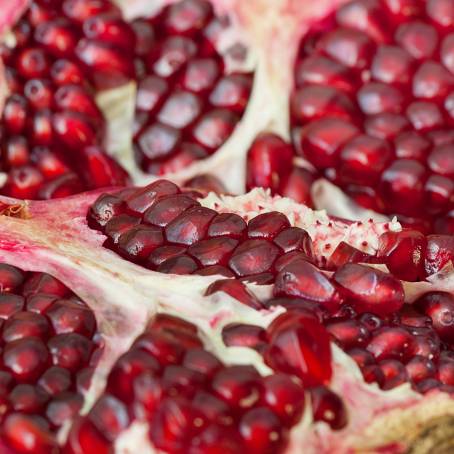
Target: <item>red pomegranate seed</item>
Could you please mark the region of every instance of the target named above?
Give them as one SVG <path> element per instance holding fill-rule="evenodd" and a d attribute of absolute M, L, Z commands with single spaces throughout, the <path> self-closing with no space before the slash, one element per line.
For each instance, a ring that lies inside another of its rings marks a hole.
<path fill-rule="evenodd" d="M 329 344 L 329 335 L 322 325 L 313 317 L 308 317 L 298 312 L 298 318 L 294 320 L 279 316 L 268 329 L 270 340 L 265 356 L 266 363 L 271 367 L 281 372 L 293 374 L 301 378 L 303 382 L 309 386 L 323 383 L 329 380 L 331 376 L 331 352 Z M 279 320 L 284 320 L 280 325 Z"/>
<path fill-rule="evenodd" d="M 424 162 L 431 147 L 431 142 L 422 135 L 413 131 L 411 132 L 405 132 L 400 134 L 395 138 L 394 142 L 396 157 L 403 159 L 412 159 Z"/>
<path fill-rule="evenodd" d="M 91 341 L 77 333 L 66 333 L 55 336 L 49 340 L 48 345 L 49 351 L 52 357 L 52 361 L 53 365 L 65 368 L 73 372 L 75 372 L 88 364 L 89 359 L 93 349 L 93 345 Z"/>
<path fill-rule="evenodd" d="M 326 323 L 326 328 L 333 338 L 344 350 L 356 347 L 362 347 L 366 345 L 370 337 L 370 333 L 365 325 L 354 320 L 347 320 L 335 321 L 335 319 L 327 324 Z"/>
<path fill-rule="evenodd" d="M 245 443 L 246 449 L 253 453 L 258 453 L 271 454 L 276 452 L 281 446 L 286 436 L 285 430 L 281 425 L 279 418 L 269 409 L 265 407 L 257 407 L 250 410 L 243 415 L 239 423 L 239 431 Z"/>
<path fill-rule="evenodd" d="M 263 347 L 266 341 L 266 332 L 262 327 L 253 325 L 238 323 L 233 323 L 225 326 L 222 331 L 222 339 L 226 346 L 234 346 L 247 347 L 257 349 Z"/>
<path fill-rule="evenodd" d="M 73 52 L 77 43 L 78 37 L 77 31 L 71 22 L 64 18 L 60 17 L 51 21 L 47 21 L 40 24 L 36 27 L 34 35 L 35 41 L 44 47 L 44 49 L 56 57 L 65 57 L 71 55 Z"/>
<path fill-rule="evenodd" d="M 50 334 L 50 327 L 46 317 L 37 313 L 29 312 L 19 312 L 8 318 L 8 319 L 3 326 L 2 338 L 4 342 L 9 342 L 29 337 L 37 337 L 45 340 Z"/>
<path fill-rule="evenodd" d="M 377 361 L 388 359 L 408 360 L 414 355 L 415 343 L 414 338 L 404 329 L 400 327 L 385 327 L 374 332 L 370 341 L 366 349 L 373 354 Z"/>
<path fill-rule="evenodd" d="M 110 44 L 127 52 L 130 52 L 135 46 L 136 38 L 134 33 L 127 23 L 122 20 L 116 13 L 112 14 L 101 14 L 92 16 L 84 21 L 82 28 L 85 36 L 90 39 L 99 40 Z"/>
<path fill-rule="evenodd" d="M 336 165 L 341 147 L 352 138 L 358 134 L 357 128 L 350 123 L 340 119 L 332 118 L 324 118 L 311 122 L 301 135 L 298 145 L 310 162 L 319 169 L 323 170 Z"/>
<path fill-rule="evenodd" d="M 61 110 L 68 110 L 75 111 L 90 117 L 101 118 L 101 113 L 90 93 L 86 89 L 79 85 L 71 84 L 64 85 L 57 89 L 54 95 L 55 106 Z"/>
<path fill-rule="evenodd" d="M 230 137 L 239 119 L 231 110 L 223 109 L 215 109 L 206 113 L 197 121 L 192 130 L 192 136 L 198 144 L 210 151 L 215 151 Z"/>
<path fill-rule="evenodd" d="M 200 269 L 193 273 L 198 275 L 205 276 L 222 276 L 227 278 L 231 278 L 235 277 L 232 271 L 229 270 L 229 269 L 222 266 L 217 265 L 213 265 L 205 268 Z"/>
<path fill-rule="evenodd" d="M 195 396 L 196 391 L 204 386 L 205 382 L 205 378 L 203 374 L 179 365 L 170 365 L 163 371 L 162 381 L 165 392 L 170 396 L 181 396 L 189 399 Z"/>
<path fill-rule="evenodd" d="M 213 377 L 212 384 L 212 388 L 216 395 L 224 400 L 233 407 L 238 409 L 251 408 L 259 398 L 260 384 L 260 376 L 253 366 L 245 365 L 237 365 L 223 368 Z"/>
<path fill-rule="evenodd" d="M 196 259 L 203 267 L 207 266 L 220 264 L 225 265 L 232 252 L 238 244 L 238 241 L 230 238 L 214 238 L 212 239 L 202 240 L 193 245 L 188 248 L 188 254 Z"/>
<path fill-rule="evenodd" d="M 340 291 L 344 293 L 346 297 L 350 299 L 354 308 L 359 312 L 371 312 L 380 315 L 384 315 L 396 312 L 404 305 L 404 291 L 401 283 L 391 275 L 367 266 L 351 263 L 342 266 L 335 272 L 333 279 L 340 287 Z"/>
<path fill-rule="evenodd" d="M 247 234 L 249 238 L 262 238 L 271 240 L 283 230 L 290 227 L 290 223 L 284 214 L 277 212 L 271 212 L 258 215 L 249 221 L 248 226 Z"/>
<path fill-rule="evenodd" d="M 34 295 L 38 293 L 42 293 L 50 295 L 54 295 L 58 297 L 64 297 L 70 295 L 70 291 L 62 282 L 50 275 L 46 273 L 33 273 L 31 277 L 27 280 L 24 286 L 23 292 L 24 296 L 28 297 Z"/>
<path fill-rule="evenodd" d="M 89 212 L 87 217 L 89 225 L 93 228 L 98 228 L 102 229 L 107 223 L 110 220 L 115 216 L 119 215 L 123 212 L 124 208 L 124 202 L 119 198 L 113 195 L 107 194 L 101 194 L 95 202 L 90 208 Z"/>
<path fill-rule="evenodd" d="M 384 374 L 385 378 L 382 388 L 386 390 L 394 388 L 408 381 L 408 375 L 405 366 L 401 362 L 394 359 L 387 359 L 379 363 L 380 368 Z"/>
<path fill-rule="evenodd" d="M 71 84 L 75 84 L 79 85 L 83 83 L 84 79 L 83 73 L 78 65 L 73 62 L 69 60 L 64 59 L 60 59 L 55 61 L 51 67 L 50 72 L 51 77 L 53 82 L 58 86 L 66 85 Z"/>
<path fill-rule="evenodd" d="M 120 254 L 135 262 L 145 261 L 148 257 L 155 249 L 163 244 L 164 240 L 163 234 L 160 228 L 153 226 L 141 224 L 134 226 L 126 232 L 121 234 L 118 240 L 118 250 Z"/>
<path fill-rule="evenodd" d="M 202 104 L 200 99 L 194 94 L 184 91 L 175 91 L 167 98 L 164 104 L 158 113 L 157 118 L 161 123 L 177 129 L 183 129 L 187 127 L 191 124 L 198 118 L 202 111 Z"/>
<path fill-rule="evenodd" d="M 116 5 L 107 1 L 91 0 L 64 0 L 62 4 L 62 10 L 65 15 L 73 21 L 80 24 L 91 17 L 104 13 L 110 13 L 114 15 L 116 14 L 120 15 L 120 11 Z"/>
<path fill-rule="evenodd" d="M 392 159 L 392 153 L 390 148 L 386 141 L 365 135 L 360 135 L 347 143 L 342 149 L 340 153 L 339 179 L 344 183 L 365 184 L 372 184 L 378 181 L 380 175 Z"/>
<path fill-rule="evenodd" d="M 166 31 L 170 34 L 187 35 L 191 36 L 200 30 L 204 28 L 213 13 L 212 6 L 207 1 L 195 0 L 184 0 L 171 6 L 165 11 L 164 24 Z"/>
<path fill-rule="evenodd" d="M 28 337 L 8 343 L 5 347 L 3 354 L 3 362 L 5 367 L 10 370 L 18 382 L 35 382 L 47 368 L 49 364 L 49 353 L 44 343 L 38 338 L 32 337 Z"/>
<path fill-rule="evenodd" d="M 382 369 L 377 365 L 368 365 L 363 368 L 362 367 L 362 372 L 364 379 L 367 383 L 377 383 L 379 387 L 383 387 L 385 383 L 386 378 L 384 373 Z"/>
<path fill-rule="evenodd" d="M 240 452 L 244 449 L 244 445 L 236 430 L 230 429 L 220 425 L 215 424 L 211 424 L 198 436 L 192 439 L 191 443 L 191 447 L 194 447 L 195 452 L 221 452 L 224 454 L 234 454 Z"/>
<path fill-rule="evenodd" d="M 128 210 L 134 215 L 140 216 L 150 207 L 159 200 L 164 197 L 177 194 L 180 192 L 178 187 L 172 182 L 164 180 L 157 180 L 149 185 L 134 192 L 125 198 Z"/>
<path fill-rule="evenodd" d="M 313 173 L 307 169 L 298 167 L 293 167 L 293 168 L 288 176 L 282 179 L 277 192 L 281 195 L 292 199 L 299 203 L 312 207 L 313 205 L 311 193 L 311 189 L 312 185 L 315 180 L 315 177 Z"/>
<path fill-rule="evenodd" d="M 47 76 L 49 71 L 50 65 L 49 57 L 45 50 L 37 47 L 29 47 L 21 51 L 17 57 L 16 62 L 16 68 L 20 76 L 21 76 L 26 80 L 34 78 L 43 78 Z"/>
<path fill-rule="evenodd" d="M 264 308 L 262 304 L 254 294 L 247 288 L 245 284 L 240 281 L 232 279 L 222 279 L 216 281 L 209 285 L 206 291 L 205 295 L 211 295 L 217 292 L 221 291 L 228 294 L 233 298 L 246 305 L 255 309 L 259 309 Z"/>
<path fill-rule="evenodd" d="M 38 381 L 38 385 L 43 389 L 51 396 L 55 396 L 59 394 L 69 390 L 72 386 L 72 382 L 71 373 L 66 369 L 60 367 L 52 366 L 51 368 L 47 369 Z"/>
<path fill-rule="evenodd" d="M 340 300 L 340 296 L 335 287 L 328 278 L 313 265 L 306 261 L 298 260 L 283 268 L 277 275 L 273 292 L 275 296 L 294 296 L 307 299 L 321 303 L 328 308 L 338 307 Z"/>
<path fill-rule="evenodd" d="M 436 375 L 436 377 L 442 384 L 453 386 L 454 384 L 454 361 L 447 359 L 441 358 L 438 364 Z"/>
<path fill-rule="evenodd" d="M 383 83 L 399 85 L 406 85 L 410 82 L 414 69 L 414 61 L 410 54 L 398 46 L 385 45 L 379 47 L 372 61 L 371 68 L 371 74 L 372 78 Z"/>
<path fill-rule="evenodd" d="M 400 232 L 386 232 L 379 237 L 378 257 L 384 257 L 389 270 L 398 278 L 410 281 L 420 280 L 425 278 L 424 260 L 426 255 L 427 241 L 425 236 L 418 231 L 410 230 L 404 230 Z"/>
<path fill-rule="evenodd" d="M 182 255 L 186 252 L 186 248 L 181 246 L 162 246 L 155 249 L 150 255 L 146 262 L 152 267 L 156 267 L 160 265 L 168 260 Z"/>
<path fill-rule="evenodd" d="M 273 374 L 263 378 L 263 388 L 261 400 L 262 404 L 268 406 L 281 420 L 287 427 L 292 426 L 298 422 L 303 414 L 305 402 L 305 394 L 304 389 L 289 376 L 284 374 Z"/>
<path fill-rule="evenodd" d="M 33 109 L 38 110 L 47 108 L 51 108 L 52 96 L 52 89 L 51 85 L 48 81 L 41 79 L 30 79 L 25 83 L 24 88 L 24 94 L 30 105 Z"/>
<path fill-rule="evenodd" d="M 19 268 L 6 264 L 0 264 L 0 292 L 11 292 L 21 286 L 24 281 L 25 277 L 23 272 Z"/>
<path fill-rule="evenodd" d="M 6 294 L 0 294 L 0 319 L 6 320 L 23 309 L 24 305 L 24 299 L 22 296 Z"/>
<path fill-rule="evenodd" d="M 354 348 L 352 349 L 347 351 L 348 355 L 354 360 L 361 369 L 363 369 L 368 366 L 374 365 L 375 363 L 375 359 L 373 355 L 369 352 L 363 349 L 359 348 Z"/>
<path fill-rule="evenodd" d="M 418 98 L 429 99 L 444 99 L 454 87 L 454 76 L 440 64 L 432 61 L 427 61 L 421 65 L 419 69 L 416 72 L 413 79 L 413 95 Z"/>
<path fill-rule="evenodd" d="M 240 238 L 243 234 L 247 227 L 246 223 L 243 218 L 236 214 L 230 213 L 222 213 L 216 215 L 213 219 L 208 229 L 208 236 L 211 237 L 228 236 L 234 238 Z"/>
<path fill-rule="evenodd" d="M 310 389 L 311 402 L 315 421 L 324 421 L 334 430 L 339 430 L 345 427 L 348 422 L 346 409 L 340 397 L 325 386 L 319 386 Z"/>
<path fill-rule="evenodd" d="M 435 377 L 436 370 L 436 366 L 430 359 L 420 356 L 416 355 L 405 365 L 409 379 L 413 381 L 411 382 L 417 383 L 428 378 Z"/>
<path fill-rule="evenodd" d="M 213 377 L 215 373 L 221 369 L 222 364 L 218 358 L 211 353 L 203 349 L 192 349 L 187 351 L 182 361 L 182 365 L 189 369 L 199 372 L 208 377 Z"/>
<path fill-rule="evenodd" d="M 162 385 L 158 378 L 153 375 L 153 373 L 147 371 L 142 373 L 135 378 L 133 383 L 134 395 L 134 413 L 136 417 L 141 418 L 147 417 L 151 419 L 156 410 L 158 405 L 163 397 L 163 392 Z"/>
<path fill-rule="evenodd" d="M 12 134 L 20 134 L 24 131 L 26 124 L 26 119 L 28 115 L 28 104 L 25 98 L 19 95 L 11 95 L 6 101 L 3 113 L 3 123 L 7 131 Z"/>
<path fill-rule="evenodd" d="M 214 106 L 218 108 L 229 109 L 213 111 L 213 116 L 216 111 L 216 116 L 225 116 L 228 121 L 236 123 L 237 119 L 234 115 L 226 116 L 227 111 L 232 111 L 238 114 L 242 114 L 247 105 L 252 87 L 252 78 L 250 75 L 242 74 L 232 74 L 221 77 L 213 89 L 209 97 L 209 102 Z"/>
<path fill-rule="evenodd" d="M 26 415 L 18 413 L 10 413 L 5 419 L 3 423 L 3 433 L 10 446 L 20 452 L 32 452 L 35 454 L 48 454 L 53 452 L 57 452 L 58 448 L 57 442 L 51 434 L 45 421 L 40 417 L 32 415 Z"/>
<path fill-rule="evenodd" d="M 260 187 L 269 188 L 274 194 L 279 188 L 280 184 L 291 171 L 293 158 L 293 150 L 291 146 L 275 134 L 263 133 L 258 136 L 253 143 L 248 151 L 246 169 L 246 189 L 250 190 L 256 187 Z"/>
<path fill-rule="evenodd" d="M 365 130 L 368 135 L 379 139 L 392 140 L 399 134 L 410 128 L 410 124 L 407 118 L 401 115 L 388 112 L 386 112 L 370 116 L 365 120 L 364 125 Z"/>
<path fill-rule="evenodd" d="M 155 374 L 160 370 L 160 366 L 157 360 L 151 356 L 148 352 L 136 349 L 134 349 L 121 356 L 110 371 L 107 384 L 107 388 L 108 392 L 118 397 L 123 401 L 127 402 L 131 402 L 134 396 L 133 391 L 135 380 L 141 374 L 146 371 Z"/>
<path fill-rule="evenodd" d="M 173 243 L 191 245 L 204 238 L 207 233 L 210 222 L 215 217 L 217 213 L 213 210 L 203 207 L 194 207 L 188 209 L 177 217 L 165 227 L 165 234 L 168 241 Z"/>
<path fill-rule="evenodd" d="M 171 195 L 158 201 L 145 212 L 143 218 L 144 222 L 161 227 L 165 227 L 182 213 L 191 207 L 200 206 L 198 202 L 191 197 L 186 196 L 183 194 L 178 194 L 176 195 Z"/>
<path fill-rule="evenodd" d="M 180 78 L 183 88 L 197 94 L 206 94 L 214 85 L 220 74 L 222 68 L 219 62 L 212 58 L 197 58 L 188 62 Z"/>
<path fill-rule="evenodd" d="M 150 332 L 140 336 L 135 342 L 133 346 L 147 352 L 151 355 L 163 366 L 179 363 L 184 355 L 184 347 L 181 343 L 181 339 L 177 339 L 162 333 L 158 333 Z"/>
<path fill-rule="evenodd" d="M 65 450 L 76 453 L 99 454 L 108 454 L 111 443 L 99 432 L 91 421 L 86 418 L 77 419 L 73 425 L 65 446 Z"/>
<path fill-rule="evenodd" d="M 8 397 L 11 405 L 11 410 L 28 414 L 37 414 L 41 413 L 49 399 L 48 394 L 40 388 L 29 384 L 19 384 L 13 388 Z"/>
<path fill-rule="evenodd" d="M 431 175 L 426 182 L 425 191 L 425 198 L 426 198 L 429 210 L 437 214 L 438 214 L 448 210 L 450 201 L 454 194 L 454 181 L 450 178 L 437 175 Z"/>
<path fill-rule="evenodd" d="M 129 424 L 129 418 L 126 406 L 116 398 L 108 394 L 105 394 L 99 399 L 91 410 L 88 418 L 104 436 L 108 440 L 113 442 L 123 430 L 127 428 Z"/>
<path fill-rule="evenodd" d="M 206 422 L 201 413 L 197 412 L 186 400 L 179 398 L 165 398 L 153 416 L 150 426 L 150 437 L 154 445 L 157 449 L 169 452 L 175 452 L 182 451 L 196 434 L 201 431 Z"/>
<path fill-rule="evenodd" d="M 91 338 L 95 332 L 96 326 L 96 321 L 93 312 L 82 302 L 74 299 L 72 300 L 68 300 L 61 299 L 54 302 L 50 308 L 46 310 L 46 315 L 50 320 L 56 334 L 70 333 L 74 332 L 82 335 Z"/>
<path fill-rule="evenodd" d="M 418 20 L 402 23 L 396 30 L 395 37 L 396 42 L 412 56 L 416 59 L 424 60 L 432 57 L 437 47 L 438 41 L 438 35 L 436 30 L 431 25 Z"/>
<path fill-rule="evenodd" d="M 200 411 L 207 419 L 216 423 L 224 427 L 231 426 L 233 423 L 233 413 L 231 408 L 223 401 L 204 391 L 198 391 L 192 400 L 192 404 L 196 410 Z"/>
<path fill-rule="evenodd" d="M 119 239 L 122 234 L 127 232 L 140 223 L 140 218 L 128 215 L 123 213 L 116 216 L 109 220 L 106 224 L 104 228 L 104 232 L 108 239 L 105 244 L 109 247 L 118 244 Z"/>
<path fill-rule="evenodd" d="M 53 427 L 58 428 L 74 419 L 79 413 L 83 405 L 83 397 L 79 394 L 68 392 L 63 392 L 54 398 L 48 405 L 46 411 L 46 418 L 49 420 Z"/>
<path fill-rule="evenodd" d="M 385 84 L 374 82 L 369 82 L 361 87 L 357 94 L 358 104 L 364 115 L 372 115 L 386 113 L 402 113 L 404 102 L 403 94 L 396 88 Z"/>
<path fill-rule="evenodd" d="M 268 241 L 261 239 L 251 239 L 243 242 L 235 249 L 229 261 L 229 266 L 236 275 L 241 277 L 257 275 L 271 270 L 271 268 L 279 253 L 278 247 Z"/>
<path fill-rule="evenodd" d="M 446 292 L 429 292 L 418 299 L 416 303 L 421 310 L 432 319 L 433 327 L 442 340 L 449 343 L 453 342 L 454 336 L 454 299 L 452 295 Z"/>

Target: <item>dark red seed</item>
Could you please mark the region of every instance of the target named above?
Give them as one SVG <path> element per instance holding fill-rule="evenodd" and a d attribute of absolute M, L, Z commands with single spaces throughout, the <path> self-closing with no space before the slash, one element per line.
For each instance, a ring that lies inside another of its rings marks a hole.
<path fill-rule="evenodd" d="M 377 361 L 388 359 L 406 360 L 412 357 L 416 346 L 414 338 L 404 329 L 400 327 L 385 327 L 376 331 L 373 335 L 366 349 L 373 354 Z"/>
<path fill-rule="evenodd" d="M 222 338 L 224 343 L 228 346 L 234 346 L 254 348 L 255 349 L 263 347 L 266 341 L 266 331 L 260 326 L 238 323 L 232 323 L 225 326 L 222 331 Z"/>
<path fill-rule="evenodd" d="M 91 341 L 77 333 L 66 333 L 55 336 L 49 340 L 48 345 L 49 351 L 52 357 L 52 361 L 53 365 L 65 368 L 73 372 L 75 372 L 88 364 L 93 348 L 93 344 Z"/>
<path fill-rule="evenodd" d="M 211 295 L 217 292 L 222 292 L 226 293 L 243 304 L 244 304 L 255 309 L 261 309 L 263 306 L 259 299 L 253 294 L 243 282 L 237 280 L 231 279 L 222 279 L 216 281 L 209 285 L 204 295 Z"/>
<path fill-rule="evenodd" d="M 324 421 L 334 430 L 339 430 L 347 425 L 348 421 L 346 409 L 340 397 L 328 388 L 323 386 L 320 386 L 310 389 L 311 402 L 315 421 Z"/>
<path fill-rule="evenodd" d="M 118 240 L 118 247 L 119 253 L 135 262 L 145 261 L 154 250 L 163 244 L 164 238 L 162 231 L 159 227 L 140 224 L 133 227 L 129 230 L 121 234 Z"/>
<path fill-rule="evenodd" d="M 216 215 L 213 219 L 208 229 L 208 236 L 211 237 L 228 236 L 234 238 L 240 238 L 243 234 L 247 227 L 246 223 L 243 218 L 236 214 L 230 213 L 222 213 Z"/>

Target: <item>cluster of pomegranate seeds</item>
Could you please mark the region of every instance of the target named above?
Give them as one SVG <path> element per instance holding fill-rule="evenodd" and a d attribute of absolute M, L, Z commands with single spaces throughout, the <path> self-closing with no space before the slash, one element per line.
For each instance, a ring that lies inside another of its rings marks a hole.
<path fill-rule="evenodd" d="M 150 322 L 145 332 L 137 338 L 129 351 L 119 358 L 110 373 L 105 391 L 88 414 L 77 421 L 69 435 L 67 446 L 72 454 L 88 452 L 88 447 L 97 446 L 100 452 L 107 452 L 108 448 L 133 421 L 140 421 L 149 423 L 148 435 L 155 448 L 170 453 L 187 453 L 220 452 L 230 454 L 244 451 L 263 454 L 284 452 L 289 429 L 299 421 L 304 411 L 306 390 L 311 393 L 315 419 L 331 423 L 336 430 L 344 427 L 347 421 L 344 407 L 340 398 L 322 384 L 330 378 L 330 371 L 324 371 L 321 383 L 318 378 L 319 372 L 315 362 L 330 361 L 328 335 L 322 331 L 324 337 L 306 345 L 307 336 L 301 333 L 304 328 L 319 323 L 311 319 L 293 321 L 277 319 L 270 329 L 273 340 L 270 349 L 280 347 L 287 352 L 284 337 L 296 329 L 301 335 L 301 358 L 308 358 L 309 372 L 305 372 L 306 377 L 314 376 L 316 386 L 309 388 L 290 371 L 274 373 L 264 377 L 251 365 L 227 365 L 203 347 L 196 325 L 167 314 L 158 314 Z M 324 342 L 328 345 L 328 357 L 316 358 L 318 346 Z"/>
<path fill-rule="evenodd" d="M 302 40 L 295 68 L 295 88 L 290 101 L 292 132 L 296 152 L 304 157 L 324 176 L 341 187 L 357 202 L 376 211 L 396 215 L 402 223 L 431 233 L 454 234 L 453 214 L 454 202 L 454 136 L 452 132 L 454 108 L 454 42 L 452 8 L 447 6 L 445 0 L 430 0 L 423 2 L 393 2 L 385 0 L 354 0 L 340 7 L 332 16 L 313 28 Z"/>
<path fill-rule="evenodd" d="M 305 260 L 314 261 L 311 238 L 305 230 L 291 226 L 287 216 L 278 212 L 263 213 L 248 221 L 233 213 L 220 213 L 202 206 L 197 200 L 198 192 L 183 192 L 171 181 L 159 180 L 143 188 L 128 189 L 115 194 L 102 194 L 91 207 L 87 219 L 90 227 L 100 231 L 107 237 L 104 245 L 131 261 L 156 271 L 172 274 L 222 275 L 229 278 L 234 277 L 260 284 L 272 284 L 283 267 L 303 258 L 305 266 L 295 265 L 300 280 L 317 273 L 324 277 L 316 268 Z M 392 274 L 402 280 L 415 281 L 422 280 L 439 271 L 454 258 L 454 241 L 451 235 L 424 235 L 417 230 L 405 229 L 399 232 L 386 232 L 380 236 L 376 255 L 370 255 L 342 242 L 333 250 L 327 262 L 320 265 L 334 271 L 346 263 L 377 263 L 387 265 Z M 225 283 L 230 287 L 238 285 L 237 283 Z M 304 287 L 302 280 L 298 285 Z"/>
<path fill-rule="evenodd" d="M 275 273 L 286 263 L 299 257 L 312 257 L 312 241 L 305 230 L 291 226 L 286 216 L 277 212 L 261 214 L 247 222 L 237 214 L 217 212 L 203 206 L 194 198 L 183 192 L 174 184 L 165 180 L 159 180 L 146 187 L 113 195 L 104 194 L 99 197 L 90 209 L 88 216 L 89 225 L 105 234 L 107 238 L 105 245 L 129 260 L 162 273 L 181 274 L 222 275 L 228 277 L 235 277 L 263 284 L 273 282 Z"/>
<path fill-rule="evenodd" d="M 83 404 L 83 394 L 88 388 L 93 370 L 102 349 L 94 313 L 66 287 L 59 281 L 46 273 L 26 273 L 11 265 L 0 264 L 0 328 L 1 336 L 0 399 L 1 403 L 0 426 L 0 445 L 2 440 L 19 453 L 56 453 L 57 444 L 53 434 L 77 415 Z"/>
<path fill-rule="evenodd" d="M 291 361 L 298 361 L 306 356 L 291 350 L 301 344 L 311 346 L 314 338 L 319 343 L 323 337 L 320 322 L 324 325 L 333 340 L 357 362 L 367 382 L 377 382 L 382 389 L 390 389 L 408 381 L 417 391 L 424 392 L 437 388 L 454 393 L 454 296 L 446 292 L 429 292 L 423 295 L 413 304 L 405 304 L 403 287 L 400 281 L 391 275 L 367 266 L 352 263 L 343 265 L 329 278 L 308 262 L 300 259 L 285 267 L 278 273 L 273 292 L 276 297 L 264 303 L 265 307 L 284 306 L 288 311 L 269 326 L 269 331 L 273 332 L 273 325 L 288 327 L 303 320 L 299 325 L 304 327 L 302 334 L 295 328 L 280 341 L 289 348 L 273 352 L 273 337 L 271 343 L 261 328 L 250 325 L 234 325 L 225 327 L 223 338 L 227 345 L 243 346 L 253 348 L 263 354 L 267 362 L 274 367 L 282 362 L 287 372 Z M 312 359 L 315 365 L 307 361 L 306 370 L 314 370 L 323 373 L 329 362 L 322 353 L 323 346 L 319 345 L 306 350 L 318 353 Z"/>
<path fill-rule="evenodd" d="M 53 4 L 51 9 L 45 2 L 33 1 L 23 18 L 16 24 L 11 33 L 12 47 L 2 43 L 0 51 L 5 68 L 10 94 L 4 106 L 0 133 L 1 153 L 0 169 L 9 175 L 1 191 L 8 196 L 32 199 L 47 199 L 75 194 L 87 189 L 126 184 L 128 175 L 102 148 L 105 124 L 103 115 L 96 105 L 94 97 L 95 91 L 120 85 L 134 76 L 133 57 L 135 38 L 131 29 L 121 18 L 120 10 L 112 3 L 106 0 L 67 0 Z"/>
<path fill-rule="evenodd" d="M 136 48 L 136 61 L 138 80 L 134 133 L 135 155 L 140 166 L 145 172 L 161 175 L 179 171 L 195 161 L 207 157 L 219 148 L 230 136 L 246 107 L 252 87 L 252 75 L 247 73 L 227 72 L 223 59 L 216 49 L 216 41 L 225 25 L 221 19 L 214 16 L 212 5 L 207 0 L 183 0 L 169 5 L 158 11 L 150 18 L 136 20 L 132 25 L 138 36 Z"/>

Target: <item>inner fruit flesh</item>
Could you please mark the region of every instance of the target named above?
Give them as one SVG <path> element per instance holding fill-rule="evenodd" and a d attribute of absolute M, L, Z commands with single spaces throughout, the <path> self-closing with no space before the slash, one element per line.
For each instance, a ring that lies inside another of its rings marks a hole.
<path fill-rule="evenodd" d="M 340 187 L 357 202 L 376 211 L 396 216 L 405 224 L 418 227 L 428 232 L 453 234 L 451 223 L 454 190 L 452 168 L 454 164 L 451 99 L 454 88 L 454 74 L 450 58 L 453 42 L 452 28 L 442 25 L 442 15 L 435 17 L 433 11 L 441 11 L 441 2 L 414 2 L 418 7 L 406 9 L 403 4 L 393 9 L 392 2 L 373 0 L 347 2 L 321 23 L 313 27 L 302 39 L 295 66 L 295 87 L 290 100 L 290 112 L 295 150 L 315 167 L 316 171 Z"/>

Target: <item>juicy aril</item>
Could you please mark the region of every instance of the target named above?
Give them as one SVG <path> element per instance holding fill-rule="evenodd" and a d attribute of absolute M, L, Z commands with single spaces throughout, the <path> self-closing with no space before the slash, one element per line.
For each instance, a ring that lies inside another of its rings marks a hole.
<path fill-rule="evenodd" d="M 5 39 L 2 52 L 9 89 L 3 112 L 2 161 L 5 182 L 0 207 L 0 316 L 1 320 L 0 415 L 0 453 L 169 453 L 382 452 L 448 452 L 452 442 L 454 375 L 454 288 L 452 270 L 454 242 L 449 225 L 450 195 L 426 200 L 427 213 L 421 211 L 421 196 L 405 189 L 409 169 L 419 169 L 431 181 L 452 183 L 448 109 L 449 63 L 439 42 L 449 42 L 453 15 L 450 2 L 354 2 L 342 7 L 327 1 L 311 6 L 292 1 L 208 2 L 199 0 L 111 3 L 99 0 L 33 1 Z M 409 229 L 390 218 L 359 208 L 319 177 L 324 176 L 370 210 L 398 216 Z M 399 155 L 402 143 L 389 134 L 410 136 L 406 152 L 418 153 L 420 143 L 428 143 L 423 159 Z M 434 83 L 427 90 L 445 90 L 429 98 L 419 88 L 415 70 Z M 416 119 L 428 121 L 437 108 L 444 118 L 435 128 L 417 127 Z M 395 66 L 375 63 L 390 52 L 400 56 Z M 346 220 L 307 207 L 325 205 Z M 419 177 L 409 187 L 417 192 L 427 182 Z M 396 178 L 383 198 L 383 181 Z M 240 193 L 254 189 L 240 196 L 216 195 L 223 192 Z M 70 197 L 61 197 L 95 188 L 101 189 Z M 399 72 L 394 81 L 379 79 Z M 129 180 L 143 187 L 124 187 Z"/>

